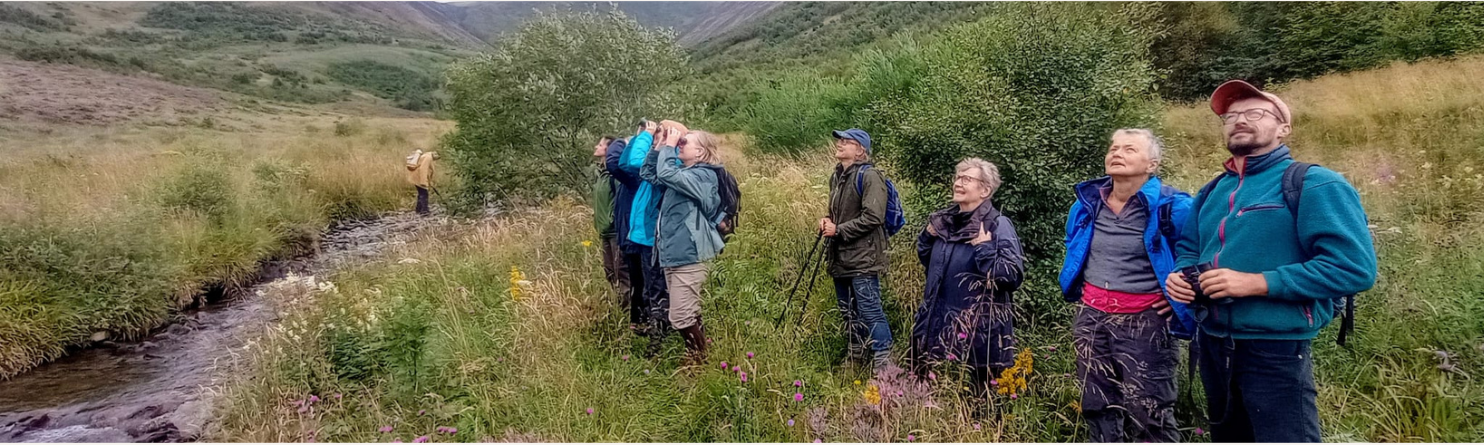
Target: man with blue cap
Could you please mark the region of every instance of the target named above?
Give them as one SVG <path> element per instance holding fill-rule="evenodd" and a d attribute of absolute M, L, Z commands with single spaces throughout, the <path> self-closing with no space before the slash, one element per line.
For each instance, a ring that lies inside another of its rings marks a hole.
<path fill-rule="evenodd" d="M 839 162 L 830 180 L 829 214 L 820 220 L 819 229 L 829 240 L 827 245 L 828 269 L 834 280 L 838 302 L 850 342 L 850 361 L 861 361 L 869 349 L 873 368 L 877 373 L 891 365 L 889 353 L 893 340 L 883 308 L 880 287 L 880 275 L 887 270 L 887 236 L 885 224 L 889 193 L 885 176 L 870 165 L 871 139 L 864 130 L 853 129 L 833 132 L 835 140 L 835 157 Z"/>

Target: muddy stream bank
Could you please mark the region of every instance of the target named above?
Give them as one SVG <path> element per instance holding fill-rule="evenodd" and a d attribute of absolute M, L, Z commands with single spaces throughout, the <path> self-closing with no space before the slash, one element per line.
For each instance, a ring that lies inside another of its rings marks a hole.
<path fill-rule="evenodd" d="M 273 308 L 256 294 L 291 275 L 323 274 L 343 266 L 367 262 L 379 257 L 390 246 L 401 244 L 438 218 L 424 219 L 410 213 L 398 213 L 371 220 L 339 223 L 321 238 L 317 254 L 265 265 L 260 283 L 222 301 L 178 314 L 171 323 L 138 342 L 118 343 L 103 341 L 0 383 L 0 442 L 172 442 L 196 440 L 210 422 L 215 401 L 212 389 L 230 372 L 231 350 L 264 333 L 264 328 L 278 318 Z"/>

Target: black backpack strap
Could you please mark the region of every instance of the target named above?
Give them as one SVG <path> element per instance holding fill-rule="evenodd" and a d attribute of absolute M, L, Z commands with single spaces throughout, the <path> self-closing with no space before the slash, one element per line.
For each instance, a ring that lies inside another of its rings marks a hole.
<path fill-rule="evenodd" d="M 1303 189 L 1305 177 L 1310 168 L 1317 165 L 1314 164 L 1296 161 L 1288 166 L 1283 173 L 1282 182 L 1282 192 L 1286 206 L 1290 211 L 1296 217 Z"/>
<path fill-rule="evenodd" d="M 1176 229 L 1173 220 L 1174 189 L 1166 184 L 1161 187 L 1161 198 L 1162 202 L 1158 208 L 1159 227 L 1158 228 L 1160 234 L 1165 240 L 1167 246 L 1173 251 L 1174 246 L 1177 241 L 1175 234 Z M 1160 253 L 1160 247 L 1157 242 L 1154 246 L 1154 253 Z"/>
<path fill-rule="evenodd" d="M 1310 168 L 1315 167 L 1316 164 L 1294 161 L 1284 171 L 1281 184 L 1283 197 L 1285 204 L 1295 219 L 1295 233 L 1297 233 L 1298 217 L 1298 210 L 1301 200 L 1306 175 Z M 1346 345 L 1349 335 L 1354 329 L 1355 322 L 1354 305 L 1355 295 L 1344 295 L 1344 306 L 1343 311 L 1340 315 L 1341 321 L 1336 343 L 1342 347 Z"/>

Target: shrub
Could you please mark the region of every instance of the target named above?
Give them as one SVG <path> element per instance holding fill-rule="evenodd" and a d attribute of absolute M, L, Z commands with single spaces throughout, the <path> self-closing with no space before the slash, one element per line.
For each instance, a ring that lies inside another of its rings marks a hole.
<path fill-rule="evenodd" d="M 416 71 L 404 67 L 386 64 L 370 60 L 357 60 L 359 61 L 333 63 L 325 73 L 331 78 L 342 83 L 364 89 L 379 97 L 393 100 L 398 107 L 415 111 L 422 111 L 436 109 L 439 102 L 432 93 L 440 87 L 437 81 Z"/>
<path fill-rule="evenodd" d="M 215 223 L 220 224 L 231 210 L 233 193 L 231 181 L 226 172 L 221 167 L 198 163 L 186 167 L 173 179 L 165 182 L 159 195 L 163 206 L 173 210 L 195 212 L 207 217 Z"/>
<path fill-rule="evenodd" d="M 895 173 L 917 185 L 916 214 L 947 201 L 948 187 L 956 162 L 967 157 L 980 157 L 997 164 L 1005 184 L 995 194 L 994 203 L 1015 221 L 1028 261 L 1027 277 L 1049 277 L 1061 258 L 1061 234 L 1074 183 L 1102 175 L 1102 154 L 1113 129 L 1151 124 L 1155 111 L 1150 94 L 1154 73 L 1146 56 L 1150 38 L 1134 24 L 1148 9 L 1137 5 L 1110 14 L 1061 5 L 1020 5 L 1018 10 L 948 30 L 941 39 L 925 51 L 925 64 L 891 63 L 877 59 L 882 68 L 864 70 L 865 81 L 888 91 L 883 100 L 875 100 L 865 119 L 876 132 L 877 154 L 895 163 Z M 896 74 L 903 70 L 922 73 L 915 81 Z"/>
<path fill-rule="evenodd" d="M 467 181 L 464 197 L 475 203 L 510 198 L 520 192 L 540 197 L 562 192 L 579 192 L 587 187 L 586 166 L 590 161 L 590 146 L 599 135 L 626 130 L 639 118 L 678 118 L 678 98 L 663 98 L 660 87 L 676 80 L 687 67 L 671 31 L 646 29 L 617 10 L 609 13 L 575 12 L 536 15 L 516 33 L 498 42 L 496 50 L 455 64 L 449 68 L 449 112 L 459 124 L 456 130 L 442 138 L 452 162 Z"/>
<path fill-rule="evenodd" d="M 779 153 L 796 154 L 809 147 L 818 145 L 830 139 L 831 130 L 839 129 L 848 122 L 848 110 L 837 109 L 831 106 L 834 99 L 845 92 L 846 86 L 837 78 L 825 77 L 812 73 L 792 73 L 781 79 L 763 82 L 753 94 L 752 101 L 743 107 L 733 119 L 735 124 L 755 138 L 756 148 L 767 153 Z"/>
<path fill-rule="evenodd" d="M 335 122 L 334 129 L 334 134 L 341 137 L 357 135 L 365 131 L 366 127 L 365 122 L 357 118 L 353 118 Z"/>

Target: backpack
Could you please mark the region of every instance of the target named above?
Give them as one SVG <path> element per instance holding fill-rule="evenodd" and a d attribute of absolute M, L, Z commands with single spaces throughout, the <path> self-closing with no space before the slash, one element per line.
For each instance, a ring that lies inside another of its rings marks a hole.
<path fill-rule="evenodd" d="M 892 236 L 899 232 L 906 224 L 905 213 L 897 189 L 892 181 L 883 174 L 883 180 L 885 181 L 888 194 L 887 208 L 884 217 L 884 227 L 888 236 Z M 866 170 L 872 167 L 870 164 L 865 164 L 857 171 L 857 194 L 863 194 L 863 175 Z"/>
<path fill-rule="evenodd" d="M 717 229 L 725 241 L 736 231 L 738 223 L 738 217 L 740 210 L 740 191 L 736 179 L 722 166 L 712 166 L 712 170 L 716 173 L 718 180 L 718 190 L 721 200 L 720 208 L 721 214 L 721 219 L 717 224 Z"/>
<path fill-rule="evenodd" d="M 411 154 L 406 158 L 406 168 L 410 171 L 415 170 L 418 168 L 422 154 L 422 149 L 417 149 Z"/>
<path fill-rule="evenodd" d="M 1281 182 L 1281 188 L 1285 206 L 1295 218 L 1295 225 L 1297 225 L 1297 211 L 1299 206 L 1306 174 L 1310 168 L 1318 166 L 1316 164 L 1294 161 L 1284 171 Z M 1355 295 L 1351 294 L 1336 299 L 1335 304 L 1341 323 L 1336 343 L 1341 346 L 1346 346 L 1348 336 L 1354 329 L 1355 318 L 1354 309 Z M 1225 174 L 1225 172 L 1202 187 L 1198 193 L 1192 210 L 1198 212 L 1199 206 L 1202 205 L 1214 186 Z"/>
<path fill-rule="evenodd" d="M 1173 209 L 1174 201 L 1172 197 L 1180 191 L 1169 185 L 1162 185 L 1160 194 L 1162 203 L 1158 208 L 1159 225 L 1158 229 L 1160 236 L 1164 239 L 1167 246 L 1173 250 L 1178 238 L 1173 220 Z M 1177 318 L 1172 321 L 1181 324 L 1181 329 L 1170 329 L 1171 334 L 1177 338 L 1184 340 L 1192 340 L 1195 331 L 1186 331 L 1182 322 Z M 1162 249 L 1159 244 L 1155 242 L 1153 252 L 1158 254 Z"/>

